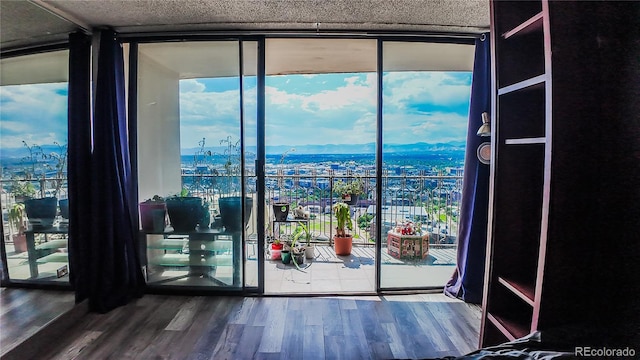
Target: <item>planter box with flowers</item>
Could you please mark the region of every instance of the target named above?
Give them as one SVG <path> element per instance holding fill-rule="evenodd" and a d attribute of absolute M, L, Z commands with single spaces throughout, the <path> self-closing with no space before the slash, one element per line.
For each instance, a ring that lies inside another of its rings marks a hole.
<path fill-rule="evenodd" d="M 420 223 L 415 223 L 408 221 L 398 225 L 388 232 L 387 243 L 387 250 L 390 255 L 398 259 L 423 259 L 427 257 L 429 249 L 429 235 L 421 235 L 421 228 Z"/>

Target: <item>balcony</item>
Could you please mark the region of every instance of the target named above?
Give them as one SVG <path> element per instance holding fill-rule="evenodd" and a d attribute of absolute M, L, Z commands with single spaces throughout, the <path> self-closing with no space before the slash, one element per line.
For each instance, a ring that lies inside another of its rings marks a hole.
<path fill-rule="evenodd" d="M 309 216 L 309 224 L 314 242 L 326 242 L 334 236 L 335 219 L 331 212 L 331 205 L 342 200 L 340 194 L 334 193 L 334 186 L 337 181 L 348 182 L 358 178 L 364 182 L 364 192 L 351 208 L 354 228 L 352 232 L 355 246 L 374 246 L 377 222 L 376 209 L 376 176 L 370 171 L 341 173 L 331 170 L 323 171 L 301 167 L 295 167 L 288 170 L 268 171 L 265 177 L 266 189 L 265 222 L 267 240 L 291 235 L 291 226 L 281 226 L 278 232 L 275 222 L 272 203 L 284 201 L 290 204 L 289 220 L 294 220 L 293 209 L 299 208 Z M 434 175 L 422 171 L 415 173 L 403 173 L 395 175 L 385 172 L 382 177 L 382 231 L 383 237 L 394 225 L 407 221 L 419 223 L 423 234 L 429 234 L 431 244 L 438 247 L 455 247 L 459 221 L 460 203 L 462 192 L 462 175 Z M 221 175 L 183 174 L 183 187 L 187 188 L 194 196 L 199 196 L 213 204 L 212 217 L 217 215 L 219 192 L 213 185 L 222 182 Z M 249 172 L 246 177 L 245 192 L 250 196 L 256 198 L 256 176 Z M 255 237 L 256 233 L 254 217 L 257 212 L 253 210 L 247 233 L 250 239 Z M 237 182 L 234 187 L 234 191 L 241 190 Z"/>
<path fill-rule="evenodd" d="M 275 239 L 289 240 L 296 227 L 296 222 L 275 223 L 272 204 L 276 201 L 286 200 L 292 209 L 299 208 L 308 215 L 308 223 L 312 237 L 311 242 L 316 245 L 316 258 L 307 261 L 308 270 L 303 272 L 274 260 L 265 261 L 267 289 L 273 292 L 323 291 L 328 282 L 340 283 L 343 276 L 345 282 L 338 291 L 374 291 L 376 227 L 379 219 L 376 213 L 376 177 L 374 171 L 338 171 L 329 169 L 325 171 L 318 167 L 296 166 L 286 169 L 271 166 L 266 169 L 265 237 L 268 244 Z M 425 279 L 420 286 L 442 286 L 449 278 L 455 265 L 462 182 L 462 174 L 430 174 L 425 171 L 385 172 L 382 177 L 382 214 L 381 218 L 382 250 L 381 257 L 384 273 L 399 280 L 418 277 Z M 353 222 L 354 249 L 351 256 L 338 258 L 333 251 L 331 240 L 335 232 L 335 219 L 331 212 L 331 205 L 341 200 L 341 196 L 333 191 L 337 181 L 349 182 L 357 178 L 364 182 L 364 192 L 350 208 Z M 428 235 L 429 256 L 421 260 L 396 259 L 388 253 L 386 234 L 392 227 L 405 221 L 418 222 L 423 235 Z M 9 191 L 2 192 L 4 234 L 11 279 L 30 279 L 28 255 L 25 251 L 19 251 L 13 241 L 17 228 L 9 224 L 7 211 L 19 200 Z M 210 174 L 182 174 L 182 183 L 194 195 L 210 201 L 212 220 L 218 213 L 219 191 L 215 185 L 223 182 L 222 176 Z M 257 202 L 255 200 L 246 234 L 246 283 L 251 284 L 257 273 L 257 233 L 256 224 Z M 50 195 L 57 186 L 57 194 L 66 197 L 66 179 L 43 178 L 29 181 L 40 195 Z M 57 240 L 66 240 L 66 234 L 36 235 L 36 246 L 42 251 Z M 64 264 L 58 263 L 40 265 L 40 276 L 55 280 L 58 269 Z M 245 176 L 245 192 L 256 200 L 256 175 L 249 171 Z M 283 279 L 293 277 L 308 278 L 304 286 L 293 286 Z M 10 190 L 14 181 L 2 180 L 3 189 Z M 412 287 L 410 283 L 397 282 L 398 286 Z M 65 252 L 64 247 L 47 253 Z M 240 190 L 238 181 L 233 186 L 235 190 Z M 293 219 L 293 211 L 288 218 Z M 348 286 L 357 283 L 358 287 Z"/>

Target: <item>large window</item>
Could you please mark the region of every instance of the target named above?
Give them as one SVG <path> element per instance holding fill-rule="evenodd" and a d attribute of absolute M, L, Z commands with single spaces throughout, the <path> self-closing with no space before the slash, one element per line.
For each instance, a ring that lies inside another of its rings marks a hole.
<path fill-rule="evenodd" d="M 3 242 L 6 253 L 6 269 L 9 280 L 47 281 L 68 282 L 67 232 L 68 220 L 67 181 L 67 128 L 68 50 L 2 59 L 0 65 L 1 78 L 0 97 L 0 135 L 1 191 Z"/>

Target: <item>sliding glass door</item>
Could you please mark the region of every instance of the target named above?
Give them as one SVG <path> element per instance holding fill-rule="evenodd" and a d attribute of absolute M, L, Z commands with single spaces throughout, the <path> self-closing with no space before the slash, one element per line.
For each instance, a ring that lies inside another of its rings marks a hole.
<path fill-rule="evenodd" d="M 405 42 L 383 42 L 382 117 L 382 186 L 381 211 L 376 216 L 376 222 L 381 228 L 381 255 L 380 288 L 387 289 L 443 287 L 450 278 L 456 266 L 457 231 L 459 220 L 464 160 L 473 59 L 473 46 L 460 44 Z"/>
<path fill-rule="evenodd" d="M 138 45 L 138 166 L 141 225 L 140 237 L 145 258 L 147 282 L 152 285 L 239 289 L 257 285 L 256 267 L 249 264 L 248 259 L 255 261 L 255 245 L 250 251 L 244 246 L 256 238 L 256 204 L 255 171 L 256 121 L 255 110 L 256 42 L 220 41 L 142 44 Z M 243 124 L 244 113 L 250 125 Z M 241 63 L 241 57 L 251 59 Z"/>
<path fill-rule="evenodd" d="M 137 99 L 139 193 L 141 201 L 141 239 L 149 285 L 259 291 L 270 293 L 369 293 L 384 289 L 406 289 L 443 287 L 455 269 L 457 234 L 462 188 L 462 176 L 474 46 L 464 44 L 386 41 L 370 39 L 309 39 L 273 38 L 262 41 L 225 40 L 138 44 Z M 345 253 L 335 241 L 343 219 L 352 247 Z M 182 224 L 177 208 L 191 206 L 188 224 Z M 336 207 L 345 207 L 346 218 L 336 217 Z M 262 49 L 265 61 L 259 61 Z"/>

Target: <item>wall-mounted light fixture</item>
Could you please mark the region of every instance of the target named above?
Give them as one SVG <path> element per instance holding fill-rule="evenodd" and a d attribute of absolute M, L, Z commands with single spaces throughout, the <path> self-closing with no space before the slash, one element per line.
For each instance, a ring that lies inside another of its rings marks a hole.
<path fill-rule="evenodd" d="M 483 124 L 481 126 L 477 131 L 477 135 L 483 137 L 487 137 L 491 135 L 491 131 L 489 115 L 487 112 L 483 112 L 481 116 Z"/>

